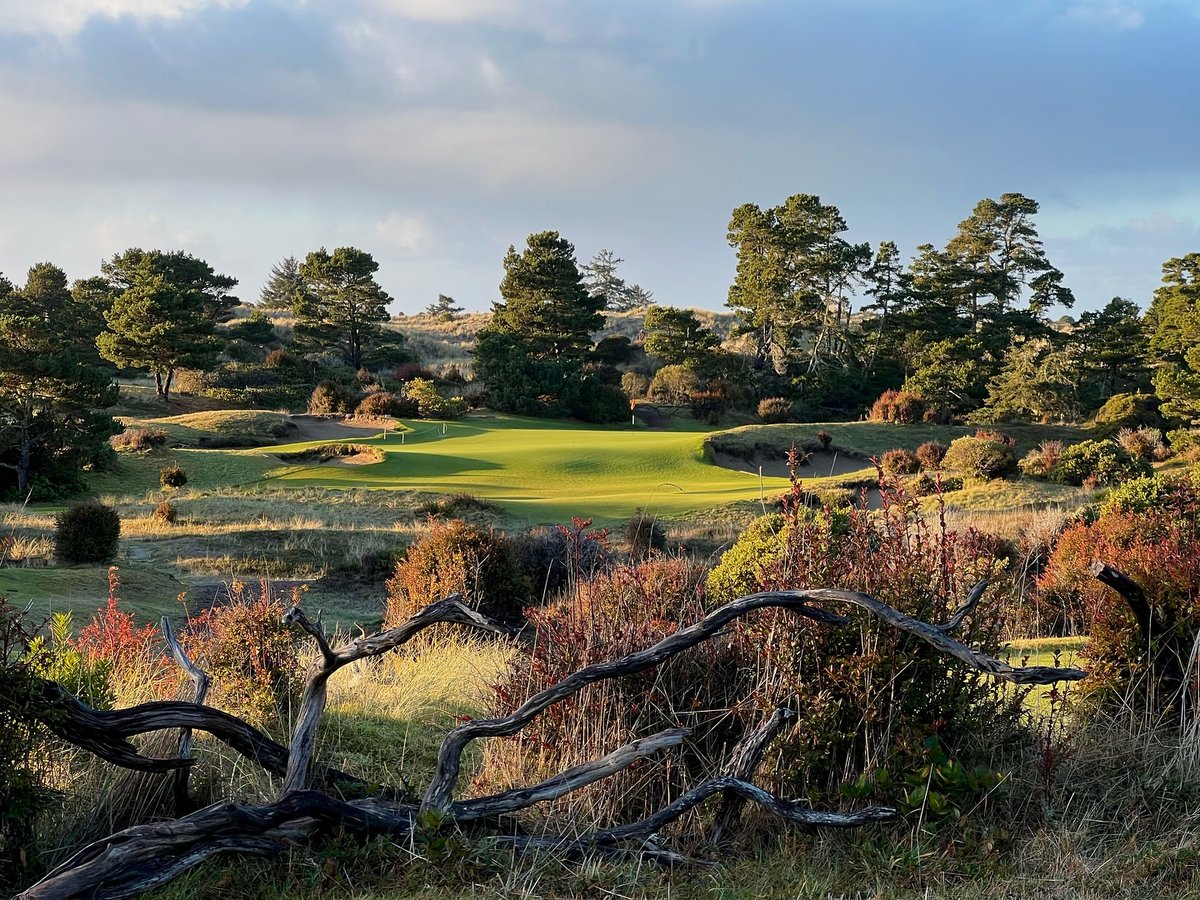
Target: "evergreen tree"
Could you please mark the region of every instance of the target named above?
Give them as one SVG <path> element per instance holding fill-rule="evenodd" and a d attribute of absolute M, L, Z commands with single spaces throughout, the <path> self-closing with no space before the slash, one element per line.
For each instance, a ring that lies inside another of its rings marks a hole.
<path fill-rule="evenodd" d="M 47 262 L 30 268 L 25 286 L 19 290 L 0 276 L 0 471 L 0 496 L 23 498 L 31 491 L 40 498 L 58 496 L 81 489 L 77 476 L 82 467 L 99 462 L 107 448 L 106 438 L 120 430 L 111 417 L 97 411 L 116 403 L 117 391 L 108 371 L 101 367 L 90 347 L 96 338 L 94 311 L 74 298 L 62 270 Z"/>
<path fill-rule="evenodd" d="M 355 369 L 361 368 L 372 349 L 378 349 L 383 336 L 379 323 L 389 320 L 388 305 L 391 299 L 374 278 L 379 266 L 370 253 L 351 247 L 341 247 L 330 253 L 323 248 L 308 254 L 300 269 L 306 289 L 298 295 L 293 310 L 298 320 L 295 333 L 300 342 L 315 348 L 336 351 L 348 365 Z"/>
<path fill-rule="evenodd" d="M 215 365 L 220 343 L 215 334 L 215 326 L 229 317 L 238 300 L 228 293 L 238 282 L 232 277 L 216 274 L 207 263 L 183 252 L 144 251 L 134 247 L 101 266 L 113 300 L 104 315 L 107 328 L 95 340 L 102 357 L 123 368 L 148 368 L 154 376 L 158 395 L 168 401 L 176 367 L 205 368 Z"/>
<path fill-rule="evenodd" d="M 1154 378 L 1155 391 L 1162 402 L 1161 412 L 1166 417 L 1192 425 L 1200 424 L 1200 253 L 1192 253 L 1168 260 L 1163 266 L 1163 284 L 1156 291 L 1145 317 L 1145 325 L 1149 340 L 1149 347 L 1157 362 Z"/>
<path fill-rule="evenodd" d="M 701 368 L 705 359 L 720 343 L 719 338 L 699 321 L 694 311 L 664 306 L 654 306 L 647 311 L 644 322 L 646 333 L 644 345 L 645 352 L 661 359 L 668 365 L 684 365 L 694 370 Z"/>
<path fill-rule="evenodd" d="M 294 256 L 288 256 L 273 266 L 267 281 L 261 290 L 259 305 L 266 309 L 292 309 L 300 295 L 304 293 L 306 286 L 305 280 L 300 270 L 300 264 Z"/>
<path fill-rule="evenodd" d="M 1079 417 L 1078 388 L 1078 375 L 1067 350 L 1056 348 L 1048 341 L 1036 340 L 1013 345 L 1007 354 L 1001 369 L 989 382 L 986 403 L 972 419 L 984 422 L 1024 421 L 1029 422 L 1074 420 Z"/>
<path fill-rule="evenodd" d="M 847 365 L 850 361 L 850 292 L 871 260 L 868 244 L 850 244 L 841 236 L 848 228 L 837 207 L 825 204 L 815 195 L 799 194 L 788 198 L 782 205 L 764 210 L 751 203 L 734 209 L 726 238 L 737 251 L 737 271 L 726 303 L 736 311 L 742 323 L 741 331 L 754 334 L 756 365 L 762 369 L 769 364 L 781 375 L 793 367 L 809 373 L 823 364 Z"/>
<path fill-rule="evenodd" d="M 464 311 L 463 307 L 455 305 L 452 297 L 439 293 L 437 300 L 426 307 L 427 313 L 444 321 L 453 321 L 458 315 Z"/>
<path fill-rule="evenodd" d="M 1085 395 L 1091 408 L 1097 408 L 1110 397 L 1119 393 L 1141 392 L 1150 386 L 1150 376 L 1146 361 L 1145 338 L 1140 311 L 1132 300 L 1115 297 L 1101 310 L 1084 312 L 1070 339 L 1077 349 Z"/>
<path fill-rule="evenodd" d="M 584 288 L 572 245 L 553 230 L 530 235 L 521 253 L 511 246 L 504 259 L 505 274 L 500 287 L 501 301 L 494 303 L 491 323 L 479 334 L 473 351 L 476 376 L 487 384 L 493 405 L 499 409 L 527 414 L 573 414 L 594 420 L 610 420 L 618 404 L 610 402 L 619 392 L 613 387 L 595 382 L 597 377 L 587 372 L 584 363 L 593 346 L 591 334 L 603 325 L 603 298 L 592 295 Z"/>
<path fill-rule="evenodd" d="M 603 300 L 602 309 L 614 311 L 626 311 L 640 305 L 639 298 L 634 296 L 633 290 L 617 273 L 617 268 L 624 260 L 616 257 L 612 250 L 602 249 L 595 256 L 589 264 L 580 267 L 585 285 L 590 295 Z"/>

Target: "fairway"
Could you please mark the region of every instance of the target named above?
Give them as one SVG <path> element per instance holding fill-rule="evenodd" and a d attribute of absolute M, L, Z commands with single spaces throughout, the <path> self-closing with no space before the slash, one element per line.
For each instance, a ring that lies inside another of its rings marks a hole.
<path fill-rule="evenodd" d="M 276 486 L 350 488 L 419 491 L 446 494 L 464 492 L 499 503 L 514 515 L 533 523 L 564 522 L 572 516 L 589 516 L 602 523 L 626 519 L 639 506 L 651 514 L 668 516 L 710 508 L 738 500 L 756 500 L 762 491 L 769 497 L 788 489 L 788 482 L 781 478 L 763 478 L 708 463 L 702 445 L 705 431 L 653 431 L 623 427 L 604 427 L 503 416 L 465 418 L 444 424 L 425 421 L 406 422 L 407 432 L 353 440 L 383 449 L 385 460 L 371 465 L 292 467 L 270 473 L 266 480 Z M 318 444 L 312 442 L 272 448 L 273 453 L 295 452 Z"/>

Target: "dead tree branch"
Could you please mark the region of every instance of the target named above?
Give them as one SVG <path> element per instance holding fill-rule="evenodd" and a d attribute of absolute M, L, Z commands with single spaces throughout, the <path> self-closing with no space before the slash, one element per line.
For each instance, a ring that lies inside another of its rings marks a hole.
<path fill-rule="evenodd" d="M 770 744 L 796 721 L 797 715 L 794 709 L 779 707 L 756 729 L 735 746 L 726 769 L 726 775 L 747 782 L 752 781 Z M 735 792 L 726 792 L 709 835 L 711 843 L 719 843 L 727 831 L 737 820 L 744 802 L 743 798 Z"/>

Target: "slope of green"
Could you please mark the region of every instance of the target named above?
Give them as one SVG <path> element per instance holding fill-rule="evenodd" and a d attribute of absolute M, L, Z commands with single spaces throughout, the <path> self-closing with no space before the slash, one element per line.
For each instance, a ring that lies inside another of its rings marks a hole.
<path fill-rule="evenodd" d="M 652 431 L 622 427 L 586 426 L 572 423 L 499 416 L 469 418 L 448 423 L 410 422 L 411 431 L 382 438 L 354 439 L 383 449 L 386 459 L 373 465 L 321 465 L 271 473 L 275 486 L 351 487 L 448 493 L 466 492 L 498 502 L 514 515 L 532 522 L 560 522 L 578 514 L 609 522 L 626 518 L 639 506 L 659 515 L 672 515 L 760 497 L 760 489 L 775 495 L 788 487 L 785 479 L 757 477 L 715 466 L 707 462 L 700 432 L 686 430 Z M 275 452 L 290 453 L 317 445 L 310 442 L 273 448 Z"/>

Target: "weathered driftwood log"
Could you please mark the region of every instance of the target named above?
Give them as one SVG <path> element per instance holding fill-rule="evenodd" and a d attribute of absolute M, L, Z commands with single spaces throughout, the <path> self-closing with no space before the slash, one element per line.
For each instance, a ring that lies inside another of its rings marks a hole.
<path fill-rule="evenodd" d="M 1095 561 L 1089 571 L 1097 580 L 1116 591 L 1125 601 L 1137 622 L 1142 644 L 1146 649 L 1151 675 L 1162 709 L 1174 705 L 1180 712 L 1182 705 L 1179 701 L 1182 695 L 1185 681 L 1184 670 L 1190 650 L 1190 637 L 1185 647 L 1176 630 L 1176 622 L 1167 610 L 1156 610 L 1147 598 L 1144 589 L 1128 576 L 1100 561 Z"/>
<path fill-rule="evenodd" d="M 766 751 L 773 741 L 796 721 L 797 713 L 789 708 L 781 707 L 775 709 L 759 727 L 750 733 L 734 747 L 727 765 L 725 775 L 747 782 L 752 781 L 762 762 Z M 725 794 L 709 834 L 709 840 L 713 843 L 719 843 L 725 834 L 736 821 L 745 802 L 743 796 L 731 791 Z"/>
<path fill-rule="evenodd" d="M 453 623 L 492 633 L 506 633 L 505 629 L 470 609 L 461 602 L 461 595 L 456 594 L 423 609 L 399 626 L 354 640 L 335 649 L 330 646 L 319 623 L 312 622 L 298 606 L 290 609 L 283 619 L 286 624 L 296 624 L 314 638 L 320 652 L 320 658 L 313 663 L 309 670 L 301 702 L 299 718 L 292 734 L 283 786 L 283 793 L 305 789 L 317 728 L 326 706 L 328 679 L 340 668 L 361 659 L 381 655 L 402 646 L 419 633 L 439 623 Z"/>
<path fill-rule="evenodd" d="M 198 706 L 204 705 L 210 685 L 210 677 L 191 660 L 177 640 L 169 617 L 164 615 L 160 621 L 161 631 L 174 659 L 192 681 L 193 689 L 192 703 Z M 182 815 L 194 808 L 188 792 L 190 766 L 177 769 L 174 774 L 172 789 L 176 816 Z M 189 728 L 181 728 L 177 756 L 180 760 L 190 760 L 193 740 L 193 730 Z"/>
<path fill-rule="evenodd" d="M 131 896 L 168 881 L 202 861 L 221 853 L 271 854 L 333 826 L 367 834 L 406 834 L 431 817 L 445 826 L 479 824 L 564 795 L 621 771 L 648 755 L 679 744 L 687 732 L 675 728 L 637 740 L 597 760 L 573 767 L 538 784 L 472 800 L 453 801 L 464 748 L 477 737 L 515 734 L 543 712 L 593 683 L 645 670 L 712 637 L 733 620 L 765 608 L 783 608 L 825 624 L 844 625 L 850 620 L 810 604 L 816 602 L 850 604 L 864 608 L 891 626 L 914 635 L 979 672 L 1028 685 L 1078 679 L 1086 674 L 1076 669 L 1037 667 L 1017 670 L 949 638 L 960 612 L 944 627 L 918 621 L 866 595 L 844 591 L 769 591 L 735 600 L 649 648 L 579 670 L 526 701 L 509 716 L 468 722 L 446 735 L 431 784 L 420 806 L 404 799 L 377 797 L 346 801 L 304 788 L 329 677 L 344 665 L 397 648 L 423 629 L 444 621 L 491 631 L 502 631 L 453 597 L 429 606 L 398 627 L 332 649 L 319 626 L 296 609 L 287 618 L 313 636 L 322 657 L 312 666 L 289 752 L 237 718 L 190 703 L 160 703 L 105 713 L 90 710 L 55 684 L 47 683 L 70 712 L 59 725 L 58 733 L 120 765 L 159 771 L 187 763 L 141 757 L 126 738 L 163 727 L 203 728 L 284 779 L 284 794 L 275 803 L 254 808 L 225 802 L 172 821 L 130 828 L 83 848 L 22 895 L 27 900 L 76 897 L 118 898 Z M 566 854 L 629 854 L 664 864 L 677 864 L 683 857 L 655 843 L 654 834 L 716 793 L 758 804 L 789 821 L 808 826 L 843 828 L 883 821 L 895 815 L 895 810 L 875 807 L 848 813 L 826 812 L 775 796 L 748 781 L 784 717 L 778 716 L 754 733 L 738 749 L 728 774 L 706 780 L 645 819 L 579 837 L 496 834 L 497 843 L 517 849 L 551 848 Z"/>

